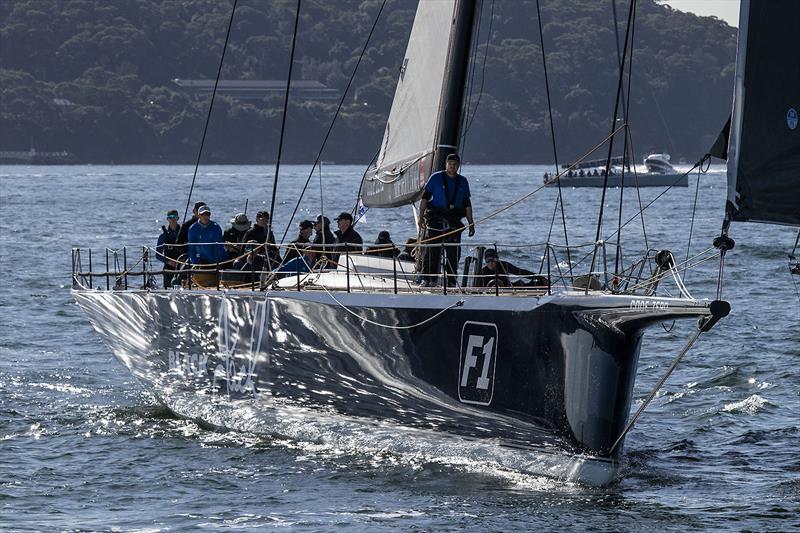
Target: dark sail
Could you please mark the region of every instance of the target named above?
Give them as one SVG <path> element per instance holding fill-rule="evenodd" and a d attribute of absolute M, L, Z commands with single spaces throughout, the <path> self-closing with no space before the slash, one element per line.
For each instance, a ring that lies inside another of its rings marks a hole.
<path fill-rule="evenodd" d="M 728 152 L 728 192 L 727 213 L 731 220 L 800 225 L 800 125 L 798 121 L 800 106 L 800 2 L 796 0 L 775 0 L 755 2 L 742 0 L 740 12 L 740 22 L 733 109 Z"/>

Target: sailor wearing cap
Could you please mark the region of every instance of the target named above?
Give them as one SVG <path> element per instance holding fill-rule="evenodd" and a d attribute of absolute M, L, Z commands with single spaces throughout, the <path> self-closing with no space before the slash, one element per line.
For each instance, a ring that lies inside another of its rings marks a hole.
<path fill-rule="evenodd" d="M 222 231 L 219 225 L 211 219 L 211 211 L 208 206 L 204 205 L 198 209 L 198 221 L 190 227 L 188 232 L 189 244 L 189 260 L 193 265 L 206 264 L 214 264 L 227 260 L 227 253 L 222 243 Z"/>
<path fill-rule="evenodd" d="M 460 157 L 454 153 L 447 156 L 445 170 L 432 174 L 426 184 L 420 205 L 419 227 L 428 245 L 445 243 L 453 246 L 446 246 L 446 268 L 448 285 L 455 285 L 455 275 L 460 255 L 460 241 L 464 226 L 462 219 L 467 217 L 469 237 L 475 234 L 468 179 L 458 173 Z M 423 271 L 427 276 L 424 284 L 435 284 L 436 277 L 441 271 L 441 253 L 440 246 L 425 247 L 422 261 Z M 450 234 L 452 230 L 458 230 Z"/>
<path fill-rule="evenodd" d="M 179 216 L 178 211 L 173 209 L 168 211 L 166 215 L 167 226 L 161 225 L 162 232 L 159 236 L 156 249 L 156 258 L 160 261 L 165 264 L 165 270 L 177 270 L 178 264 L 174 261 L 178 259 L 182 252 L 182 248 L 177 245 L 180 233 Z M 170 288 L 172 284 L 173 273 L 164 272 L 163 276 L 164 288 Z"/>
<path fill-rule="evenodd" d="M 199 201 L 194 204 L 192 212 L 192 216 L 190 220 L 184 222 L 181 226 L 180 230 L 178 243 L 184 245 L 189 242 L 188 235 L 189 229 L 199 220 L 198 213 L 200 208 L 206 205 L 203 201 Z"/>
<path fill-rule="evenodd" d="M 284 262 L 288 262 L 293 259 L 301 255 L 300 250 L 310 243 L 314 227 L 314 223 L 309 220 L 304 220 L 299 223 L 299 231 L 298 236 L 295 240 L 291 241 L 289 248 L 286 251 L 284 258 Z"/>
<path fill-rule="evenodd" d="M 315 249 L 319 251 L 322 254 L 327 256 L 331 261 L 335 261 L 334 257 L 338 257 L 336 253 L 331 253 L 332 247 L 335 243 L 335 237 L 330 230 L 330 219 L 320 214 L 316 219 L 314 227 L 315 231 L 315 236 L 313 242 Z"/>
<path fill-rule="evenodd" d="M 271 229 L 271 217 L 268 211 L 263 210 L 256 213 L 255 225 L 245 234 L 243 241 L 254 240 L 261 244 L 267 243 L 266 252 L 268 259 L 270 263 L 269 267 L 272 268 L 281 263 L 281 257 L 275 239 L 274 235 Z"/>
<path fill-rule="evenodd" d="M 338 248 L 341 253 L 345 253 L 345 249 L 351 253 L 359 253 L 363 251 L 363 240 L 360 234 L 353 228 L 353 216 L 348 212 L 343 212 L 335 219 L 339 229 L 335 232 L 336 238 L 336 242 L 339 246 Z"/>

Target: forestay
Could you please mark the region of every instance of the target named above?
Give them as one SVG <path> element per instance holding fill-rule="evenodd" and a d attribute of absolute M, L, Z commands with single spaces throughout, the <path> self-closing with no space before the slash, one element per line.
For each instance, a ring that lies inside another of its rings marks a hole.
<path fill-rule="evenodd" d="M 728 194 L 727 213 L 731 220 L 800 225 L 800 124 L 797 117 L 800 112 L 800 46 L 797 39 L 800 32 L 800 2 L 793 0 L 772 0 L 768 2 L 754 2 L 743 0 L 741 4 L 734 98 L 728 153 Z"/>
<path fill-rule="evenodd" d="M 453 22 L 456 0 L 421 0 L 418 7 L 380 151 L 374 168 L 370 169 L 365 180 L 363 192 L 364 204 L 369 207 L 394 207 L 412 202 L 418 198 L 430 172 L 437 136 L 437 127 L 446 76 L 449 45 Z"/>

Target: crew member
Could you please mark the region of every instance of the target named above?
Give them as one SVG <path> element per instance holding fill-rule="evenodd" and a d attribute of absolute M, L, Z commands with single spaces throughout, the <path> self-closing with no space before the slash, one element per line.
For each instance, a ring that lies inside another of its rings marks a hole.
<path fill-rule="evenodd" d="M 493 249 L 487 249 L 484 256 L 485 265 L 482 269 L 475 285 L 479 287 L 493 287 L 496 285 L 500 287 L 520 286 L 537 287 L 547 287 L 547 279 L 528 270 L 518 267 L 510 262 L 499 260 L 498 253 Z M 517 276 L 524 279 L 519 279 L 512 282 L 508 275 Z"/>
<path fill-rule="evenodd" d="M 284 262 L 286 263 L 302 254 L 301 249 L 311 242 L 311 237 L 313 233 L 314 223 L 309 220 L 304 220 L 299 223 L 299 231 L 298 236 L 295 240 L 291 241 L 289 248 L 288 248 L 284 257 Z"/>
<path fill-rule="evenodd" d="M 427 181 L 420 205 L 419 227 L 424 233 L 425 244 L 429 246 L 424 249 L 422 264 L 424 274 L 423 285 L 435 285 L 437 276 L 441 269 L 441 250 L 439 245 L 444 243 L 446 250 L 445 270 L 448 285 L 455 285 L 457 266 L 460 255 L 461 234 L 465 228 L 462 219 L 466 216 L 468 223 L 468 233 L 471 238 L 475 233 L 468 179 L 458 173 L 461 158 L 456 154 L 447 155 L 445 170 L 434 173 Z"/>
<path fill-rule="evenodd" d="M 269 264 L 267 268 L 272 269 L 281 263 L 281 258 L 271 227 L 271 219 L 269 211 L 259 211 L 256 215 L 255 225 L 244 235 L 244 242 L 254 240 L 261 244 L 266 244 L 266 253 Z"/>
<path fill-rule="evenodd" d="M 346 250 L 350 253 L 359 253 L 363 251 L 363 240 L 360 234 L 353 228 L 353 216 L 348 212 L 342 212 L 335 220 L 339 229 L 335 232 L 337 248 L 339 252 L 343 254 Z"/>
<path fill-rule="evenodd" d="M 189 244 L 189 260 L 193 265 L 212 264 L 221 263 L 227 259 L 227 253 L 222 243 L 222 231 L 219 225 L 211 219 L 211 211 L 208 206 L 204 205 L 198 209 L 198 221 L 192 225 L 188 232 Z"/>
<path fill-rule="evenodd" d="M 179 270 L 179 263 L 176 262 L 182 253 L 181 247 L 177 245 L 181 227 L 178 222 L 179 215 L 177 210 L 169 210 L 166 216 L 167 226 L 161 226 L 162 233 L 159 236 L 156 249 L 156 257 L 160 262 L 164 263 L 164 270 Z M 167 289 L 171 287 L 173 278 L 176 274 L 164 272 L 163 277 L 164 288 Z"/>
<path fill-rule="evenodd" d="M 316 218 L 315 227 L 315 236 L 313 242 L 316 251 L 323 256 L 327 257 L 327 259 L 335 265 L 338 259 L 338 254 L 333 251 L 335 247 L 335 238 L 333 234 L 330 230 L 330 220 L 322 215 L 320 215 Z"/>
<path fill-rule="evenodd" d="M 192 217 L 189 221 L 185 221 L 181 226 L 178 240 L 178 244 L 182 245 L 186 245 L 189 241 L 188 234 L 189 230 L 199 219 L 198 212 L 201 207 L 207 205 L 203 202 L 199 201 L 195 203 L 192 212 Z"/>
<path fill-rule="evenodd" d="M 226 251 L 228 252 L 229 258 L 234 259 L 239 257 L 242 253 L 242 247 L 240 243 L 244 242 L 245 235 L 251 227 L 250 221 L 245 213 L 240 213 L 230 220 L 231 227 L 226 230 L 223 234 L 223 240 Z"/>
<path fill-rule="evenodd" d="M 378 237 L 375 242 L 374 249 L 371 253 L 380 257 L 384 257 L 391 258 L 396 257 L 400 254 L 400 250 L 393 244 L 389 231 L 384 230 L 378 233 Z"/>

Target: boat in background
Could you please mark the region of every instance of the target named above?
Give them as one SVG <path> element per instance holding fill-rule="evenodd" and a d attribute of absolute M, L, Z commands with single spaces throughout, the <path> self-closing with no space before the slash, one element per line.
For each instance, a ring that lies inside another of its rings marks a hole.
<path fill-rule="evenodd" d="M 670 155 L 666 153 L 655 153 L 644 157 L 644 165 L 647 172 L 641 172 L 636 169 L 632 170 L 629 161 L 621 156 L 611 158 L 607 181 L 606 177 L 606 166 L 608 161 L 604 159 L 585 161 L 579 163 L 562 165 L 563 170 L 558 177 L 545 172 L 543 179 L 546 187 L 555 187 L 557 178 L 563 187 L 688 187 L 688 173 L 678 171 L 670 162 Z"/>

